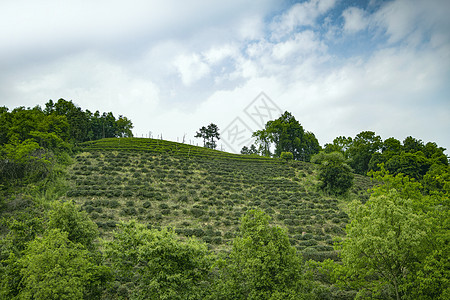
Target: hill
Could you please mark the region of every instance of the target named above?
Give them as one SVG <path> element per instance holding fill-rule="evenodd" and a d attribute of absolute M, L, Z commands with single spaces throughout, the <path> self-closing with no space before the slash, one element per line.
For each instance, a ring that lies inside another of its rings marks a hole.
<path fill-rule="evenodd" d="M 204 240 L 215 251 L 229 251 L 229 242 L 235 236 L 241 215 L 248 210 L 255 208 L 263 210 L 273 218 L 274 223 L 286 228 L 292 244 L 307 258 L 319 260 L 338 257 L 332 247 L 334 237 L 343 237 L 348 218 L 345 212 L 346 200 L 334 198 L 317 191 L 316 165 L 299 161 L 288 163 L 281 160 L 257 156 L 232 154 L 200 147 L 155 139 L 133 138 L 109 138 L 81 144 L 74 164 L 69 167 L 68 183 L 70 187 L 65 198 L 72 199 L 86 210 L 97 224 L 102 235 L 107 238 L 120 220 L 136 219 L 151 228 L 172 227 L 181 236 L 194 236 Z M 371 183 L 367 177 L 357 176 L 350 197 L 366 198 Z"/>

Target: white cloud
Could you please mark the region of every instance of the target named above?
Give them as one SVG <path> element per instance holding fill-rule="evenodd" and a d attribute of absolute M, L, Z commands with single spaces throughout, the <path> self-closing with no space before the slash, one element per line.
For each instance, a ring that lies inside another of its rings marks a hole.
<path fill-rule="evenodd" d="M 361 9 L 356 7 L 351 7 L 342 12 L 342 17 L 343 15 L 345 21 L 344 26 L 344 30 L 350 33 L 354 33 L 363 30 L 367 27 L 369 23 L 367 14 Z"/>
<path fill-rule="evenodd" d="M 73 101 L 84 109 L 106 111 L 112 111 L 116 116 L 120 114 L 131 118 L 135 125 L 140 126 L 145 123 L 149 116 L 153 114 L 160 101 L 159 94 L 159 88 L 151 81 L 131 74 L 121 66 L 101 58 L 98 54 L 85 53 L 72 57 L 63 59 L 49 65 L 45 69 L 41 69 L 39 76 L 30 75 L 15 84 L 12 88 L 24 104 L 32 103 L 37 104 L 36 102 L 42 104 L 50 99 L 56 100 L 60 98 Z"/>
<path fill-rule="evenodd" d="M 314 32 L 309 30 L 307 30 L 295 34 L 292 38 L 286 41 L 275 44 L 273 48 L 273 56 L 278 60 L 283 60 L 289 58 L 293 56 L 299 57 L 309 54 L 323 52 L 326 48 L 324 44 L 320 41 Z"/>
<path fill-rule="evenodd" d="M 322 15 L 328 11 L 336 4 L 336 0 L 311 0 L 307 1 L 293 5 L 288 11 L 280 16 L 272 25 L 272 36 L 274 39 L 278 39 L 292 32 L 296 27 L 301 26 L 311 26 L 315 25 L 317 18 Z"/>
<path fill-rule="evenodd" d="M 0 97 L 8 107 L 42 104 L 49 99 L 71 99 L 85 109 L 107 111 L 125 115 L 133 121 L 138 137 L 152 130 L 154 138 L 162 132 L 165 139 L 176 140 L 186 133 L 191 141 L 198 127 L 214 122 L 223 130 L 263 90 L 281 109 L 291 111 L 306 129 L 314 132 L 322 145 L 339 135 L 353 136 L 363 130 L 373 130 L 385 137 L 394 136 L 400 139 L 410 135 L 450 148 L 448 137 L 450 50 L 449 1 L 396 0 L 373 5 L 366 10 L 348 6 L 347 2 L 310 0 L 295 4 L 280 12 L 279 1 L 208 1 L 204 0 L 184 1 L 92 1 L 84 5 L 77 1 L 42 1 L 30 4 L 23 0 L 0 2 Z M 328 35 L 330 28 L 334 30 L 334 34 Z"/>
<path fill-rule="evenodd" d="M 209 65 L 205 63 L 199 55 L 195 54 L 189 55 L 180 55 L 175 59 L 174 64 L 178 71 L 182 81 L 185 86 L 189 86 L 203 77 L 207 75 L 210 71 Z"/>
<path fill-rule="evenodd" d="M 393 43 L 404 40 L 408 41 L 411 45 L 417 45 L 422 42 L 430 34 L 432 39 L 436 35 L 440 35 L 445 34 L 447 43 L 449 41 L 450 19 L 448 16 L 450 9 L 450 2 L 446 0 L 432 0 L 428 1 L 416 0 L 399 0 L 386 3 L 374 16 L 374 22 L 385 30 L 389 37 L 389 41 Z"/>
<path fill-rule="evenodd" d="M 205 58 L 206 61 L 210 64 L 217 64 L 223 61 L 224 59 L 229 58 L 233 58 L 239 56 L 239 50 L 235 45 L 227 44 L 226 45 L 214 46 L 212 47 L 203 54 Z"/>

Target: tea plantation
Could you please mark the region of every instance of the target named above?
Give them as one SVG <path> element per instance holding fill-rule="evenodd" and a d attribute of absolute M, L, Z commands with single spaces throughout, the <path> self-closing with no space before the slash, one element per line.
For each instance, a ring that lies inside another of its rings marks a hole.
<path fill-rule="evenodd" d="M 256 208 L 264 211 L 272 217 L 274 223 L 286 228 L 291 242 L 306 259 L 323 260 L 327 258 L 339 259 L 332 246 L 335 239 L 343 236 L 348 219 L 345 209 L 348 198 L 368 198 L 367 190 L 372 182 L 366 177 L 356 176 L 354 186 L 347 198 L 337 199 L 324 194 L 317 189 L 316 166 L 310 163 L 298 162 L 287 163 L 281 160 L 255 156 L 232 154 L 184 144 L 153 139 L 135 138 L 110 138 L 81 144 L 74 163 L 70 166 L 68 174 L 69 190 L 64 198 L 72 199 L 84 209 L 97 224 L 103 237 L 108 238 L 120 220 L 136 219 L 150 228 L 172 227 L 180 237 L 193 236 L 203 240 L 215 251 L 229 251 L 231 241 L 237 232 L 240 218 L 246 211 Z"/>

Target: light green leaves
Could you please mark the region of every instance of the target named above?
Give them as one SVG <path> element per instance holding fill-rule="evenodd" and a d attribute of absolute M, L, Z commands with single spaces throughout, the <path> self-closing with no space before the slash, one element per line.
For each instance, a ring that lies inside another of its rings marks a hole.
<path fill-rule="evenodd" d="M 105 243 L 105 251 L 107 259 L 115 271 L 116 280 L 122 284 L 127 284 L 132 287 L 128 291 L 135 299 L 202 299 L 203 286 L 207 279 L 212 262 L 211 257 L 205 244 L 194 240 L 180 241 L 172 230 L 164 229 L 160 231 L 147 229 L 144 225 L 132 221 L 119 224 L 119 230 L 115 232 L 113 241 Z"/>
<path fill-rule="evenodd" d="M 22 275 L 21 288 L 17 299 L 81 299 L 89 293 L 91 287 L 99 284 L 100 278 L 107 273 L 107 268 L 94 264 L 91 253 L 81 245 L 70 241 L 67 233 L 58 229 L 54 229 L 47 232 L 42 238 L 38 238 L 31 242 L 25 251 L 23 257 L 18 261 L 21 268 L 20 274 Z"/>

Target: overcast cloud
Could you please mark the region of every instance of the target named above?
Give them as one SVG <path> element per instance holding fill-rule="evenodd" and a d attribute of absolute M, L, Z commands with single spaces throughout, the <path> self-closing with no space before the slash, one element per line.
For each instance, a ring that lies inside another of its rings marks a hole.
<path fill-rule="evenodd" d="M 151 131 L 154 138 L 162 134 L 164 139 L 194 141 L 195 130 L 214 121 L 223 130 L 237 117 L 252 130 L 259 129 L 243 110 L 262 92 L 271 98 L 278 108 L 292 112 L 306 130 L 313 131 L 322 146 L 340 135 L 353 136 L 364 130 L 373 130 L 384 139 L 392 136 L 401 140 L 410 135 L 427 142 L 434 141 L 448 150 L 450 143 L 450 0 L 404 0 L 382 1 L 312 0 L 308 1 L 246 0 L 213 1 L 209 0 L 169 1 L 129 0 L 62 1 L 54 0 L 2 0 L 0 4 L 0 104 L 9 107 L 42 105 L 50 99 L 72 100 L 84 109 L 106 111 L 126 116 L 134 122 L 134 136 L 146 136 Z M 220 143 L 224 150 L 232 151 L 233 147 Z"/>

